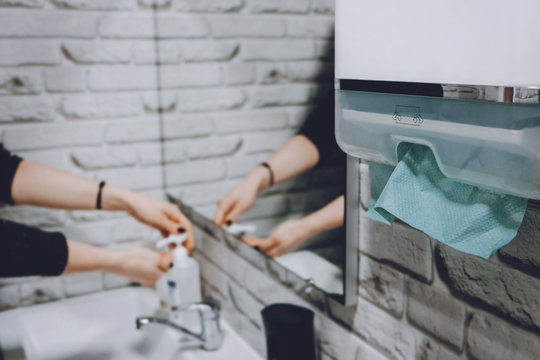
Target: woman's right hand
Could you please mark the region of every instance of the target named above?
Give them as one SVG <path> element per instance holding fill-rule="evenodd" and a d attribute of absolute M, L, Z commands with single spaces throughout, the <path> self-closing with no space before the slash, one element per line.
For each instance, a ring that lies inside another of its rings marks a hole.
<path fill-rule="evenodd" d="M 144 286 L 153 285 L 170 269 L 173 258 L 173 253 L 156 252 L 146 248 L 139 247 L 121 251 L 116 254 L 117 259 L 113 266 L 109 271 L 129 278 L 133 281 L 137 282 Z"/>
<path fill-rule="evenodd" d="M 267 186 L 266 182 L 269 182 L 269 172 L 264 168 L 258 167 L 218 201 L 216 214 L 213 221 L 218 225 L 231 224 L 235 222 L 239 216 L 248 210 L 252 206 L 255 201 L 256 197 L 258 191 Z"/>

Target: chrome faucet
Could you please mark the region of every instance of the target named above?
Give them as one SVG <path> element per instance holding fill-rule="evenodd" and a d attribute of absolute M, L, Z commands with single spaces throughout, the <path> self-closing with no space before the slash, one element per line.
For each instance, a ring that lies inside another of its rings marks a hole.
<path fill-rule="evenodd" d="M 136 320 L 136 328 L 139 330 L 149 324 L 159 324 L 168 326 L 197 340 L 201 347 L 208 351 L 213 351 L 220 348 L 223 340 L 223 333 L 219 324 L 220 312 L 219 305 L 215 302 L 210 300 L 206 300 L 201 302 L 186 305 L 172 311 L 180 313 L 180 312 L 197 311 L 201 322 L 201 333 L 196 333 L 186 328 L 167 319 L 155 317 L 138 317 Z"/>

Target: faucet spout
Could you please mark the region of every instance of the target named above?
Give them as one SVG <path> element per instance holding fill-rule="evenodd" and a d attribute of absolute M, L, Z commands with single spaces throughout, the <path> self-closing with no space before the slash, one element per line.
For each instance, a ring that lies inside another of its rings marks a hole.
<path fill-rule="evenodd" d="M 150 324 L 157 324 L 170 327 L 197 340 L 203 349 L 210 351 L 216 350 L 221 347 L 223 336 L 219 323 L 219 306 L 214 302 L 206 301 L 204 302 L 190 304 L 180 308 L 175 312 L 198 311 L 201 324 L 201 333 L 196 333 L 186 328 L 167 319 L 149 316 L 139 317 L 136 320 L 136 328 L 139 330 Z"/>
<path fill-rule="evenodd" d="M 136 329 L 140 330 L 147 325 L 152 324 L 159 324 L 170 327 L 178 331 L 186 334 L 200 341 L 201 343 L 204 342 L 203 333 L 199 334 L 195 333 L 188 329 L 180 325 L 174 323 L 167 319 L 160 318 L 156 317 L 138 317 L 136 320 Z"/>

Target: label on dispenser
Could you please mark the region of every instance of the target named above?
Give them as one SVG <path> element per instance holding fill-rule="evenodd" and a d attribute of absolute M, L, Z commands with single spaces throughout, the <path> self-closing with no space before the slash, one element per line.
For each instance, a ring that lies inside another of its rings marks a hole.
<path fill-rule="evenodd" d="M 395 110 L 392 116 L 397 125 L 398 124 L 417 126 L 420 126 L 424 121 L 421 112 L 421 108 L 414 106 L 396 105 Z"/>
<path fill-rule="evenodd" d="M 170 302 L 170 306 L 179 306 L 181 301 L 180 297 L 180 293 L 178 289 L 177 290 L 177 285 L 175 281 L 167 280 L 168 297 Z"/>

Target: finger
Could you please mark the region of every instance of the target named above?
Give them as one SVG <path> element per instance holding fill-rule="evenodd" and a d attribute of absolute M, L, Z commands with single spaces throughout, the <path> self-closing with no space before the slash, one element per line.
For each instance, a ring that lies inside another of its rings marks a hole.
<path fill-rule="evenodd" d="M 169 252 L 161 252 L 163 253 L 159 253 L 158 268 L 160 270 L 164 272 L 168 271 L 170 269 L 173 258 L 173 254 Z"/>
<path fill-rule="evenodd" d="M 272 238 L 256 238 L 250 237 L 252 238 L 245 237 L 243 240 L 249 245 L 253 247 L 257 247 L 258 248 L 264 252 L 275 245 L 275 240 Z"/>
<path fill-rule="evenodd" d="M 252 237 L 247 237 L 243 236 L 245 237 L 241 237 L 242 241 L 252 247 L 258 246 L 258 244 L 264 241 L 265 241 L 265 239 Z"/>
<path fill-rule="evenodd" d="M 131 279 L 143 286 L 150 286 L 156 283 L 164 274 L 165 273 L 157 269 L 156 269 L 151 272 L 145 275 L 144 278 L 137 278 Z"/>
<path fill-rule="evenodd" d="M 279 245 L 279 240 L 276 238 L 270 237 L 272 238 L 269 238 L 267 242 L 266 242 L 260 246 L 259 247 L 264 253 L 268 253 L 271 249 Z"/>
<path fill-rule="evenodd" d="M 170 234 L 176 234 L 178 233 L 180 228 L 183 228 L 182 224 L 180 224 L 177 222 L 172 221 L 167 217 L 165 216 L 160 219 L 159 227 L 160 231 L 164 231 L 169 233 Z"/>
<path fill-rule="evenodd" d="M 195 247 L 194 242 L 192 237 L 188 237 L 182 244 L 186 249 L 187 250 L 189 255 L 191 255 Z"/>
<path fill-rule="evenodd" d="M 238 218 L 245 210 L 237 201 L 234 206 L 225 214 L 225 220 L 227 224 L 231 224 L 237 221 Z"/>
<path fill-rule="evenodd" d="M 183 227 L 179 229 L 179 233 L 185 233 L 186 235 L 186 239 L 182 244 L 186 249 L 187 251 L 190 256 L 195 246 L 194 241 L 193 231 L 192 229 L 191 222 L 185 217 L 186 216 L 179 211 L 178 210 L 178 215 L 180 219 L 180 221 L 183 225 Z"/>
<path fill-rule="evenodd" d="M 265 253 L 269 256 L 273 258 L 281 256 L 286 253 L 286 252 L 284 248 L 278 244 L 278 245 L 271 248 L 267 251 Z"/>
<path fill-rule="evenodd" d="M 227 199 L 223 199 L 222 201 L 218 202 L 217 207 L 216 214 L 214 218 L 214 222 L 218 225 L 222 225 L 225 223 L 227 214 L 230 210 L 232 206 L 234 206 L 235 202 L 232 202 Z"/>
<path fill-rule="evenodd" d="M 165 209 L 165 214 L 171 221 L 179 223 L 180 221 L 180 211 L 176 205 L 172 204 L 168 204 L 168 205 Z"/>
<path fill-rule="evenodd" d="M 159 281 L 159 279 L 163 276 L 165 272 L 164 272 L 160 270 L 156 269 L 157 270 L 153 271 L 151 275 L 149 280 L 150 284 L 151 285 L 152 285 Z"/>

